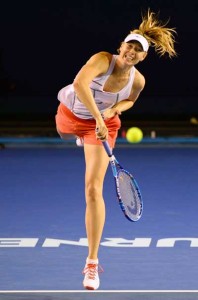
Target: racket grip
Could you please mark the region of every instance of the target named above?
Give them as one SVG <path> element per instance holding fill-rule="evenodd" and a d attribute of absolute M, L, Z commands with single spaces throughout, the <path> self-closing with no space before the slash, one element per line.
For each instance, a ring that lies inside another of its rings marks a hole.
<path fill-rule="evenodd" d="M 102 142 L 105 149 L 109 157 L 111 157 L 113 155 L 112 152 L 111 148 L 110 147 L 108 142 L 106 141 L 104 141 Z"/>

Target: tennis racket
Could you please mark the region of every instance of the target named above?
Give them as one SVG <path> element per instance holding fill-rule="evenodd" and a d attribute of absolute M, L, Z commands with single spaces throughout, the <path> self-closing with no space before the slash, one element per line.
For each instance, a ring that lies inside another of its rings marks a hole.
<path fill-rule="evenodd" d="M 107 141 L 103 141 L 103 145 L 110 159 L 110 163 L 115 181 L 116 191 L 118 201 L 121 209 L 128 220 L 133 222 L 137 221 L 141 218 L 143 210 L 143 203 L 141 193 L 137 183 L 133 176 L 126 170 L 122 167 L 113 154 L 113 153 Z"/>

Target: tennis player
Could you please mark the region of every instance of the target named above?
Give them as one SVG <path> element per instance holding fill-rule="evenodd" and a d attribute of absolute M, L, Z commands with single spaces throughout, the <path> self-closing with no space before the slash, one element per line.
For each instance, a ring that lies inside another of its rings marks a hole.
<path fill-rule="evenodd" d="M 134 29 L 125 37 L 118 50 L 118 54 L 112 54 L 104 51 L 94 54 L 79 71 L 72 84 L 67 85 L 60 90 L 58 94 L 59 105 L 56 116 L 56 124 L 58 133 L 62 139 L 67 139 L 67 136 L 72 134 L 78 137 L 78 144 L 84 144 L 84 151 L 86 167 L 85 176 L 85 191 L 86 205 L 85 222 L 88 241 L 88 254 L 83 272 L 84 276 L 83 284 L 86 289 L 95 290 L 99 288 L 100 281 L 98 273 L 100 272 L 98 257 L 98 253 L 105 220 L 105 206 L 103 196 L 103 184 L 109 160 L 101 141 L 107 140 L 112 148 L 115 146 L 118 131 L 121 126 L 119 115 L 132 107 L 138 98 L 145 85 L 145 77 L 137 70 L 136 65 L 145 60 L 148 54 L 149 47 L 154 47 L 156 53 L 162 56 L 166 54 L 171 58 L 177 55 L 175 49 L 175 29 L 167 27 L 167 23 L 162 24 L 155 13 L 149 10 L 146 14 L 142 16 L 142 22 L 138 29 Z"/>

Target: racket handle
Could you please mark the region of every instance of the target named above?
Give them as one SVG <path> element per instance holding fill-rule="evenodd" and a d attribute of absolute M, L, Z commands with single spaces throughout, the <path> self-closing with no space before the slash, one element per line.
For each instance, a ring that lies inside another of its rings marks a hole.
<path fill-rule="evenodd" d="M 107 141 L 103 141 L 105 142 L 102 142 L 105 149 L 109 157 L 111 157 L 113 155 L 112 152 L 111 148 L 110 147 L 108 142 Z"/>

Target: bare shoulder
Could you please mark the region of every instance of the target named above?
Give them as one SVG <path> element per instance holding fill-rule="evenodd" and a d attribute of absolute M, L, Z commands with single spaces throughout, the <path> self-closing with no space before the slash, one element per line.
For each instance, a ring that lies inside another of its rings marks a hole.
<path fill-rule="evenodd" d="M 112 55 L 110 53 L 106 52 L 98 52 L 90 57 L 88 60 L 82 67 L 76 76 L 74 80 L 75 82 L 79 81 L 83 82 L 90 83 L 95 77 L 100 76 L 106 73 L 109 67 Z"/>
<path fill-rule="evenodd" d="M 134 89 L 141 91 L 144 89 L 145 83 L 145 78 L 136 68 L 135 70 L 135 74 L 134 83 L 133 85 Z"/>
<path fill-rule="evenodd" d="M 101 75 L 106 73 L 108 69 L 112 58 L 112 54 L 108 53 L 110 52 L 106 52 L 102 51 L 104 52 L 99 52 L 91 56 L 87 62 L 86 63 L 84 67 L 88 70 L 90 71 L 94 69 L 96 73 L 94 75 L 96 76 Z"/>
<path fill-rule="evenodd" d="M 97 63 L 105 63 L 109 64 L 112 58 L 112 54 L 108 52 L 102 51 L 100 52 L 99 52 L 91 56 L 90 58 L 87 62 L 88 64 Z"/>

